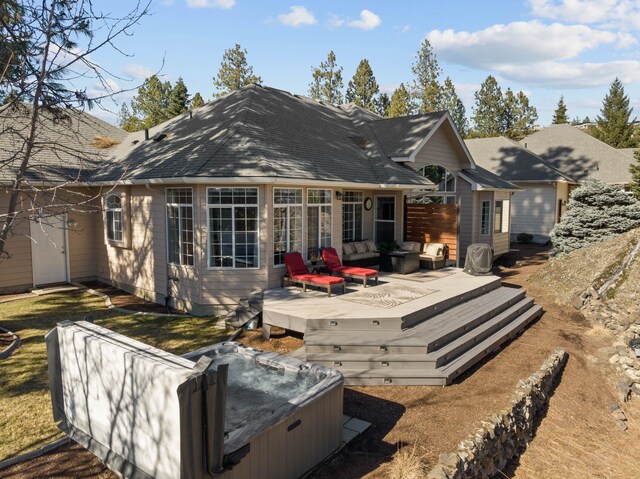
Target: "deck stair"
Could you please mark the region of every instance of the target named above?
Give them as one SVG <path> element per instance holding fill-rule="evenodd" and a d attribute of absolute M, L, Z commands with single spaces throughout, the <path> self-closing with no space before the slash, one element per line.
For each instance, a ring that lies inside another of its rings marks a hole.
<path fill-rule="evenodd" d="M 402 318 L 366 319 L 351 321 L 327 318 L 307 320 L 304 339 L 306 360 L 340 370 L 344 374 L 346 385 L 447 385 L 459 375 L 519 333 L 528 324 L 542 314 L 542 308 L 534 304 L 532 299 L 525 296 L 524 290 L 502 286 L 499 281 L 473 290 Z"/>

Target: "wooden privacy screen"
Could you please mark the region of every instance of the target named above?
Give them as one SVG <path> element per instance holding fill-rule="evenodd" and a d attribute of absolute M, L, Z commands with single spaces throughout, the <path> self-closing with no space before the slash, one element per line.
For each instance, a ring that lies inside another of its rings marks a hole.
<path fill-rule="evenodd" d="M 458 205 L 452 204 L 416 204 L 411 203 L 406 204 L 405 215 L 405 237 L 406 241 L 429 242 L 445 243 L 449 249 L 449 259 L 453 260 L 457 260 L 458 212 Z"/>

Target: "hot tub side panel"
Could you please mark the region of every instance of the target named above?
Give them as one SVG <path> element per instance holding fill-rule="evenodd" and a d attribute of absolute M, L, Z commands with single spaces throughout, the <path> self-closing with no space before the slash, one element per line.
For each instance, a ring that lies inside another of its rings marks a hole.
<path fill-rule="evenodd" d="M 343 394 L 343 383 L 339 382 L 302 405 L 290 416 L 273 426 L 250 442 L 250 453 L 234 468 L 223 473 L 219 478 L 230 479 L 243 479 L 257 477 L 264 479 L 290 479 L 298 478 L 324 460 L 339 448 L 342 442 Z"/>

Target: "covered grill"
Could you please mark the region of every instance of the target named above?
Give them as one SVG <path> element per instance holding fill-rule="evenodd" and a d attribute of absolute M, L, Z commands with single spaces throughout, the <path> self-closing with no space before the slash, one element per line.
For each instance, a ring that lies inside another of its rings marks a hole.
<path fill-rule="evenodd" d="M 482 243 L 475 243 L 468 246 L 463 271 L 468 274 L 476 276 L 479 275 L 488 275 L 492 274 L 491 272 L 493 261 L 493 251 L 490 245 Z"/>

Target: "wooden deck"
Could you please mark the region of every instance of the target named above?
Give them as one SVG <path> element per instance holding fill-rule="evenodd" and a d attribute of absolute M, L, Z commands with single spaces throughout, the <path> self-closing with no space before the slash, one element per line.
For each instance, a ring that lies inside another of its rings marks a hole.
<path fill-rule="evenodd" d="M 445 385 L 521 330 L 531 321 L 541 315 L 542 310 L 526 297 L 523 290 L 503 287 L 496 276 L 470 276 L 453 267 L 435 272 L 422 272 L 416 275 L 381 275 L 379 284 L 365 289 L 357 285 L 350 285 L 345 294 L 329 298 L 321 292 L 311 291 L 304 293 L 298 288 L 282 288 L 266 291 L 264 297 L 263 323 L 305 333 L 304 355 L 306 360 L 338 369 L 344 373 L 346 385 L 401 385 L 420 384 Z"/>

